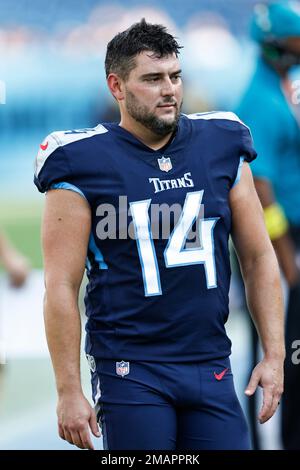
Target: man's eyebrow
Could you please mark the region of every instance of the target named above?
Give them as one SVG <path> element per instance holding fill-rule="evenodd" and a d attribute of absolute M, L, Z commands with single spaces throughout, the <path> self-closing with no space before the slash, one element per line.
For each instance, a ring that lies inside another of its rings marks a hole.
<path fill-rule="evenodd" d="M 180 69 L 176 71 L 171 73 L 172 77 L 174 75 L 178 75 L 182 73 L 182 70 Z"/>
<path fill-rule="evenodd" d="M 147 78 L 153 78 L 160 77 L 164 75 L 164 73 L 160 73 L 158 72 L 156 73 L 149 73 L 141 75 L 141 77 L 142 79 Z M 180 74 L 183 71 L 180 69 L 176 71 L 175 71 L 170 74 L 171 76 Z"/>

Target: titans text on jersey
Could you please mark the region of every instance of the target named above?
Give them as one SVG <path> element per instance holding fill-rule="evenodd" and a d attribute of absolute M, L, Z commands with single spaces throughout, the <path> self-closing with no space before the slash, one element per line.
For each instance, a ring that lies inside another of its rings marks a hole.
<path fill-rule="evenodd" d="M 155 192 L 155 193 L 166 190 L 171 189 L 185 187 L 194 187 L 194 184 L 190 172 L 183 174 L 183 177 L 174 179 L 149 178 L 149 182 L 154 184 Z"/>
<path fill-rule="evenodd" d="M 36 161 L 35 183 L 41 193 L 53 188 L 61 188 L 78 192 L 87 200 L 91 208 L 92 226 L 87 255 L 87 275 L 89 280 L 85 298 L 87 320 L 86 353 L 96 358 L 167 362 L 202 361 L 229 356 L 231 344 L 226 334 L 224 325 L 228 316 L 228 296 L 230 277 L 228 241 L 231 229 L 231 214 L 229 204 L 229 192 L 238 179 L 242 160 L 251 162 L 256 156 L 249 130 L 233 113 L 214 112 L 202 114 L 181 115 L 176 134 L 166 146 L 159 150 L 149 148 L 127 131 L 115 123 L 101 124 L 92 129 L 54 132 L 47 137 L 41 146 Z M 153 237 L 151 223 L 151 206 L 156 205 L 175 205 L 180 205 L 181 213 L 179 219 L 173 221 L 168 237 Z M 119 196 L 126 196 L 128 203 L 126 214 L 117 214 L 116 237 L 98 238 L 97 225 L 101 219 L 99 208 L 104 204 L 109 204 L 119 211 Z M 191 248 L 187 243 L 190 230 L 199 216 L 201 205 L 205 212 L 198 226 L 200 242 Z M 131 223 L 135 237 L 124 236 L 124 231 Z"/>

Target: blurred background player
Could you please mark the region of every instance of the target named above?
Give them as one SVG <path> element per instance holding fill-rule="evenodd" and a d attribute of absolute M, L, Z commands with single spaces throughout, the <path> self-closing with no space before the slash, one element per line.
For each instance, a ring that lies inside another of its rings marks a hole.
<path fill-rule="evenodd" d="M 0 232 L 0 263 L 3 267 L 7 273 L 9 277 L 11 285 L 15 287 L 20 287 L 24 284 L 29 273 L 29 262 L 26 257 L 21 254 L 12 244 L 4 234 L 3 232 Z"/>
<path fill-rule="evenodd" d="M 11 285 L 17 288 L 22 286 L 25 282 L 28 276 L 29 272 L 29 262 L 12 244 L 4 234 L 3 232 L 0 232 L 0 266 L 2 265 L 4 269 L 7 273 L 9 277 Z M 0 374 L 1 374 L 5 360 L 4 341 L 2 338 L 2 331 L 0 331 Z M 0 324 L 1 327 L 1 321 Z M 1 381 L 0 384 L 1 387 Z"/>
<path fill-rule="evenodd" d="M 282 432 L 283 444 L 286 449 L 300 449 L 300 407 L 299 403 L 300 369 L 292 361 L 292 342 L 300 337 L 300 294 L 299 271 L 296 252 L 300 250 L 300 111 L 297 90 L 290 78 L 290 73 L 294 67 L 300 64 L 300 2 L 279 1 L 256 6 L 251 29 L 253 39 L 258 43 L 260 51 L 255 72 L 237 110 L 238 114 L 251 129 L 259 158 L 251 165 L 257 191 L 264 209 L 265 222 L 283 273 L 289 288 L 289 294 L 286 325 L 286 343 L 287 355 L 285 365 L 285 390 L 282 402 Z M 250 407 L 255 447 L 259 447 L 256 429 L 255 404 L 253 400 Z M 256 332 L 252 327 L 253 355 L 253 363 L 256 363 L 258 353 Z"/>

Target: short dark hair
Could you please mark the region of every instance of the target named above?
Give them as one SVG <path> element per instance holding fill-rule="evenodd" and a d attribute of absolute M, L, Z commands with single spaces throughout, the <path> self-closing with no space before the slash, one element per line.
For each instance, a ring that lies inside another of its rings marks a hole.
<path fill-rule="evenodd" d="M 178 57 L 181 47 L 173 36 L 167 32 L 166 27 L 159 24 L 149 24 L 144 18 L 138 23 L 136 23 L 126 30 L 118 34 L 108 43 L 105 61 L 106 78 L 111 73 L 115 73 L 125 80 L 127 79 L 131 71 L 135 66 L 134 57 L 144 51 L 150 51 L 158 58 L 174 54 Z"/>

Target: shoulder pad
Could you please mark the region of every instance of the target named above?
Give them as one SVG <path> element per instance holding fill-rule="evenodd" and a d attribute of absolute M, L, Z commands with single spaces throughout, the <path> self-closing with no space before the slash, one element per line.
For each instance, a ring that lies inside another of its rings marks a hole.
<path fill-rule="evenodd" d="M 109 131 L 103 125 L 99 124 L 94 128 L 90 128 L 74 130 L 62 131 L 56 131 L 48 135 L 40 146 L 38 154 L 36 158 L 35 173 L 37 177 L 45 163 L 48 157 L 58 148 L 74 142 L 92 137 L 98 134 L 103 134 Z"/>

